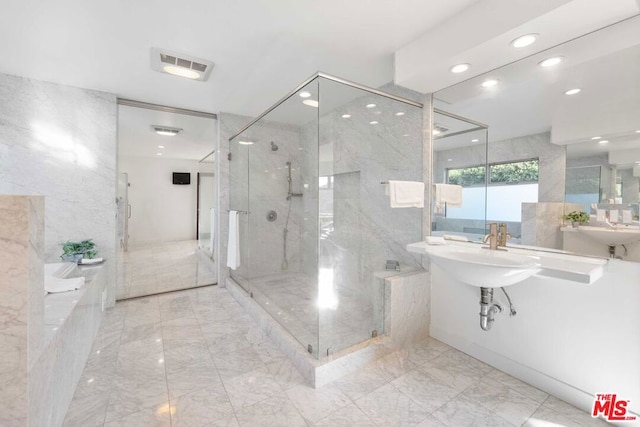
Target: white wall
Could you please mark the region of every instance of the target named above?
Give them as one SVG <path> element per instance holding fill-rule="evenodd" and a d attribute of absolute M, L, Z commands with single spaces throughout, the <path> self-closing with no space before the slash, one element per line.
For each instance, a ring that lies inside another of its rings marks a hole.
<path fill-rule="evenodd" d="M 136 157 L 121 157 L 119 163 L 119 169 L 128 174 L 130 186 L 128 196 L 131 207 L 131 217 L 129 221 L 129 245 L 133 246 L 150 243 L 196 239 L 196 219 L 197 173 L 201 165 L 195 160 L 185 160 L 158 158 Z M 191 185 L 172 185 L 172 172 L 191 172 Z"/>
<path fill-rule="evenodd" d="M 494 326 L 490 331 L 482 331 L 479 325 L 478 309 L 480 290 L 452 279 L 449 275 L 436 266 L 431 267 L 432 298 L 431 335 L 473 356 L 586 410 L 591 407 L 594 393 L 617 393 L 621 398 L 630 399 L 630 410 L 640 411 L 640 340 L 637 329 L 640 324 L 640 311 L 637 306 L 640 296 L 638 281 L 640 274 L 640 264 L 636 263 L 611 260 L 602 277 L 590 286 L 556 279 L 533 277 L 507 288 L 517 312 L 516 317 L 509 317 L 507 309 L 497 316 Z M 509 307 L 501 291 L 496 288 L 495 299 L 504 307 Z"/>
<path fill-rule="evenodd" d="M 0 194 L 45 195 L 45 262 L 59 262 L 60 244 L 67 240 L 94 239 L 100 256 L 107 259 L 109 299 L 115 302 L 115 282 L 116 150 L 117 110 L 116 95 L 0 74 Z"/>

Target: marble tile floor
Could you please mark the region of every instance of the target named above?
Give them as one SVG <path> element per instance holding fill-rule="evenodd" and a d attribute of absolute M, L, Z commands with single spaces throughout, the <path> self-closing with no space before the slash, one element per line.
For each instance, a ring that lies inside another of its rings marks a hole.
<path fill-rule="evenodd" d="M 120 302 L 107 312 L 65 420 L 64 427 L 119 426 L 381 426 L 404 425 L 429 426 L 596 426 L 604 423 L 562 401 L 524 383 L 438 341 L 429 338 L 406 351 L 394 353 L 369 365 L 362 370 L 317 389 L 308 387 L 291 363 L 261 332 L 226 289 L 217 287 L 199 288 Z"/>
<path fill-rule="evenodd" d="M 269 275 L 251 279 L 249 286 L 255 300 L 294 337 L 306 348 L 310 343 L 313 347 L 315 355 L 326 356 L 328 348 L 332 354 L 362 342 L 370 338 L 374 328 L 382 333 L 383 323 L 383 310 L 375 311 L 373 302 L 370 297 L 366 296 L 349 286 L 337 286 L 333 289 L 335 300 L 328 295 L 323 308 L 319 309 L 318 302 L 318 280 L 302 273 L 288 272 Z M 334 307 L 332 300 L 338 303 Z"/>
<path fill-rule="evenodd" d="M 199 243 L 195 240 L 180 241 L 149 244 L 130 247 L 124 255 L 124 282 L 118 288 L 118 299 L 130 298 L 213 284 L 217 281 L 214 274 L 197 255 L 196 250 Z"/>

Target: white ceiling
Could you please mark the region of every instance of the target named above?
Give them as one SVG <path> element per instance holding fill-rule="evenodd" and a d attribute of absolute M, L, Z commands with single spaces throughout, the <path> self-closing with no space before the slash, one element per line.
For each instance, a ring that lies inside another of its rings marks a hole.
<path fill-rule="evenodd" d="M 568 146 L 568 156 L 583 157 L 640 147 L 640 119 L 640 24 L 640 15 L 625 21 L 484 74 L 435 93 L 440 108 L 489 124 L 489 141 L 495 141 L 547 131 L 551 131 L 552 142 Z M 564 56 L 564 61 L 556 67 L 544 69 L 537 64 L 544 59 L 557 55 Z M 481 87 L 481 82 L 488 78 L 499 79 L 499 85 L 489 89 Z M 570 96 L 564 95 L 565 90 L 575 87 L 583 89 L 578 95 Z M 611 142 L 603 146 L 590 138 L 594 136 L 601 136 Z M 626 162 L 616 164 L 627 167 L 639 159 L 628 157 Z"/>
<path fill-rule="evenodd" d="M 47 1 L 37 0 L 3 0 L 0 16 L 0 72 L 114 93 L 125 98 L 208 112 L 224 111 L 255 116 L 263 111 L 302 81 L 317 71 L 322 71 L 376 87 L 393 80 L 393 54 L 400 46 L 480 0 L 403 0 L 350 1 L 336 0 L 192 0 L 188 2 L 169 0 L 122 0 L 100 1 L 72 0 Z M 154 46 L 212 60 L 215 66 L 208 82 L 191 81 L 152 71 L 150 67 L 150 50 Z"/>

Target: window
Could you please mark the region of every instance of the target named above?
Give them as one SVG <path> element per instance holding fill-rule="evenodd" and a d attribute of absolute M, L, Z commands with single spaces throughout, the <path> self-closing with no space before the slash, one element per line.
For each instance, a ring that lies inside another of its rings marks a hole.
<path fill-rule="evenodd" d="M 538 181 L 539 167 L 538 159 L 504 163 L 489 164 L 490 184 L 501 184 L 532 183 Z M 476 186 L 485 184 L 485 166 L 472 166 L 463 168 L 447 169 L 447 183 L 452 184 L 460 185 L 464 187 Z"/>
<path fill-rule="evenodd" d="M 447 169 L 447 183 L 451 184 L 460 185 L 464 187 L 483 185 L 485 184 L 485 166 L 475 166 L 473 167 L 469 167 L 454 169 Z"/>

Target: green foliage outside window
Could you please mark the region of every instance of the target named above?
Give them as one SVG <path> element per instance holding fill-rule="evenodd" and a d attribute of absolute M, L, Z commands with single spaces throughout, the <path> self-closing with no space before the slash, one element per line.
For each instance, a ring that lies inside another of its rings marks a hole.
<path fill-rule="evenodd" d="M 538 160 L 530 160 L 516 162 L 495 164 L 489 165 L 490 175 L 490 183 L 496 184 L 505 183 L 534 182 L 538 182 Z M 460 185 L 464 187 L 483 185 L 485 184 L 485 166 L 474 166 L 465 168 L 447 169 L 447 182 L 450 184 Z"/>

